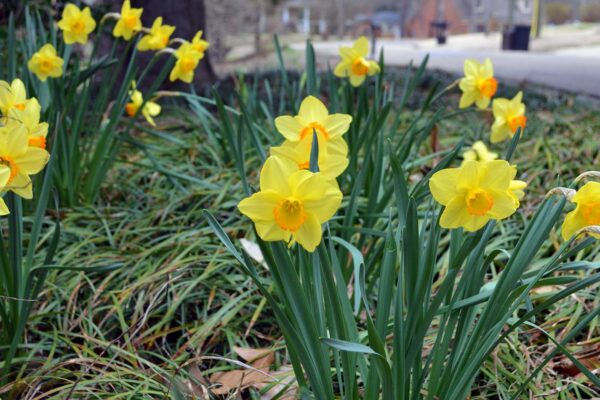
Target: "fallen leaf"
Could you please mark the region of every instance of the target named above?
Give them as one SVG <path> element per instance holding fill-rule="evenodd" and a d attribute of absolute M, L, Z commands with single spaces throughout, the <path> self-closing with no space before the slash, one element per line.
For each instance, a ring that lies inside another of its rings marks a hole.
<path fill-rule="evenodd" d="M 269 374 L 269 370 L 275 359 L 274 350 L 262 348 L 256 349 L 250 348 L 234 347 L 234 350 L 237 355 L 249 364 L 247 368 L 217 373 L 213 374 L 210 378 L 210 383 L 221 385 L 218 387 L 210 389 L 214 394 L 223 395 L 235 390 L 242 390 L 249 387 L 262 388 L 265 384 L 275 381 L 273 375 Z"/>
<path fill-rule="evenodd" d="M 571 353 L 575 358 L 589 370 L 593 371 L 600 368 L 600 344 L 596 345 L 596 346 Z M 551 368 L 557 373 L 563 376 L 576 377 L 582 373 L 577 366 L 565 355 L 561 355 L 554 358 L 551 363 Z"/>

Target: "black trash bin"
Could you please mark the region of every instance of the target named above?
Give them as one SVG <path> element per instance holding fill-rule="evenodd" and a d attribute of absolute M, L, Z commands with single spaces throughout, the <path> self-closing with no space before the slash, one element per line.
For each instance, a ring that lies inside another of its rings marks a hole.
<path fill-rule="evenodd" d="M 527 51 L 529 48 L 529 41 L 531 29 L 531 26 L 527 25 L 517 25 L 512 28 L 505 29 L 503 32 L 502 41 L 502 50 L 516 50 Z"/>
<path fill-rule="evenodd" d="M 516 25 L 513 31 L 512 50 L 518 50 L 527 51 L 529 48 L 529 43 L 531 28 L 531 26 L 525 25 Z"/>
<path fill-rule="evenodd" d="M 431 27 L 433 30 L 435 34 L 437 41 L 438 45 L 442 45 L 446 43 L 448 34 L 447 30 L 449 25 L 447 21 L 443 20 L 438 20 L 431 22 Z"/>

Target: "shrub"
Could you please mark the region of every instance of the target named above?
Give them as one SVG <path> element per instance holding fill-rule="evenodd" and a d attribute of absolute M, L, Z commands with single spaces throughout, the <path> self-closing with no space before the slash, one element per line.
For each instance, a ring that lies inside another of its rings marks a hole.
<path fill-rule="evenodd" d="M 545 12 L 546 18 L 548 23 L 555 24 L 563 24 L 572 18 L 572 8 L 570 5 L 558 3 L 550 3 L 545 6 Z"/>
<path fill-rule="evenodd" d="M 600 4 L 586 4 L 581 7 L 580 15 L 583 22 L 600 22 Z"/>

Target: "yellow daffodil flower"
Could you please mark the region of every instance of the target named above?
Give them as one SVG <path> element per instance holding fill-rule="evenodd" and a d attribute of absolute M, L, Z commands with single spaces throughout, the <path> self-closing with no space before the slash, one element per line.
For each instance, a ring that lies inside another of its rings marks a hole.
<path fill-rule="evenodd" d="M 132 90 L 129 91 L 130 101 L 131 102 L 127 103 L 125 109 L 127 114 L 131 117 L 135 116 L 139 109 L 142 105 L 144 101 L 143 96 L 141 92 L 135 89 L 136 87 L 135 82 L 132 82 Z M 155 102 L 151 101 L 147 101 L 142 108 L 141 113 L 144 117 L 152 126 L 156 125 L 153 117 L 158 116 L 161 111 L 161 106 Z"/>
<path fill-rule="evenodd" d="M 30 57 L 32 58 L 28 61 L 28 69 L 38 77 L 41 81 L 45 81 L 49 77 L 56 78 L 61 76 L 63 72 L 63 59 L 57 55 L 56 49 L 50 44 L 46 44 Z"/>
<path fill-rule="evenodd" d="M 478 141 L 473 144 L 471 148 L 467 150 L 463 153 L 463 163 L 467 161 L 483 161 L 485 162 L 494 160 L 498 158 L 498 153 L 490 152 L 486 146 L 483 141 Z"/>
<path fill-rule="evenodd" d="M 380 68 L 377 62 L 367 59 L 369 51 L 369 42 L 367 38 L 362 36 L 355 41 L 352 47 L 341 46 L 339 52 L 341 60 L 335 68 L 334 73 L 336 76 L 342 78 L 349 77 L 351 84 L 356 87 L 361 85 L 365 80 L 367 75 L 372 76 L 379 72 Z"/>
<path fill-rule="evenodd" d="M 8 126 L 0 128 L 0 165 L 8 167 L 10 171 L 8 180 L 6 184 L 6 188 L 27 199 L 31 199 L 33 196 L 30 176 L 35 174 L 42 170 L 48 161 L 49 155 L 47 151 L 39 147 L 28 145 L 28 136 L 26 128 L 23 123 L 13 127 Z"/>
<path fill-rule="evenodd" d="M 522 92 L 518 92 L 516 96 L 510 100 L 502 98 L 494 99 L 492 107 L 495 120 L 492 127 L 491 140 L 492 143 L 497 143 L 512 138 L 515 134 L 518 128 L 521 128 L 521 135 L 526 126 L 527 120 L 525 115 L 526 107 L 522 100 Z"/>
<path fill-rule="evenodd" d="M 0 190 L 4 189 L 10 177 L 11 172 L 9 167 L 8 169 L 8 167 L 4 165 L 0 165 Z M 10 213 L 9 209 L 2 197 L 0 197 L 0 215 L 6 215 Z"/>
<path fill-rule="evenodd" d="M 511 180 L 509 187 L 509 192 L 517 209 L 520 205 L 520 201 L 524 198 L 525 190 L 528 186 L 526 182 L 519 180 Z"/>
<path fill-rule="evenodd" d="M 300 170 L 294 162 L 275 156 L 271 156 L 266 161 L 260 173 L 260 191 L 241 201 L 238 206 L 240 212 L 253 220 L 258 235 L 265 241 L 278 241 L 282 240 L 291 244 L 297 242 L 309 252 L 313 252 L 322 239 L 322 224 L 334 216 L 342 201 L 342 194 L 335 180 L 328 180 L 319 173 L 313 173 L 307 170 Z"/>
<path fill-rule="evenodd" d="M 475 60 L 469 59 L 465 60 L 464 65 L 464 73 L 465 77 L 460 80 L 459 87 L 462 92 L 459 107 L 466 108 L 475 103 L 478 108 L 483 109 L 487 108 L 497 89 L 497 82 L 494 78 L 494 72 L 492 63 L 490 59 L 486 58 L 483 64 L 481 64 Z"/>
<path fill-rule="evenodd" d="M 38 147 L 42 149 L 46 149 L 46 138 L 48 131 L 48 123 L 44 122 L 40 122 L 41 107 L 37 99 L 33 98 L 27 102 L 25 107 L 23 110 L 15 108 L 11 109 L 9 116 L 9 122 L 7 126 L 16 129 L 15 124 L 21 124 L 25 127 L 27 134 L 29 146 Z"/>
<path fill-rule="evenodd" d="M 191 42 L 193 49 L 201 53 L 203 53 L 209 48 L 210 44 L 206 40 L 202 39 L 203 31 L 201 30 L 196 33 Z"/>
<path fill-rule="evenodd" d="M 600 182 L 589 182 L 582 186 L 573 197 L 571 201 L 576 204 L 576 208 L 572 212 L 568 213 L 562 227 L 562 235 L 565 240 L 569 239 L 581 229 L 590 226 L 600 226 Z M 600 239 L 600 235 L 592 233 L 593 237 Z"/>
<path fill-rule="evenodd" d="M 175 65 L 172 70 L 169 77 L 170 81 L 180 80 L 187 83 L 191 83 L 194 78 L 194 72 L 198 65 L 200 60 L 204 57 L 204 53 L 195 50 L 192 44 L 188 42 L 182 44 L 174 54 L 177 60 Z"/>
<path fill-rule="evenodd" d="M 313 96 L 308 96 L 302 101 L 298 115 L 294 116 L 281 116 L 275 119 L 275 125 L 277 129 L 286 139 L 282 146 L 272 148 L 270 153 L 287 158 L 295 162 L 302 169 L 309 169 L 310 154 L 312 149 L 313 131 L 317 133 L 319 148 L 319 156 L 318 160 L 319 168 L 323 175 L 331 179 L 340 175 L 346 168 L 348 164 L 347 156 L 348 147 L 342 136 L 349 128 L 352 117 L 345 114 L 330 114 L 326 107 L 320 100 Z"/>
<path fill-rule="evenodd" d="M 507 218 L 517 210 L 513 195 L 510 191 L 510 185 L 516 174 L 516 168 L 503 160 L 495 160 L 487 162 L 468 161 L 459 168 L 452 168 L 441 170 L 433 175 L 429 184 L 432 195 L 437 202 L 445 206 L 440 222 L 441 226 L 448 229 L 463 227 L 467 231 L 476 231 L 480 229 L 491 219 L 499 220 Z"/>
<path fill-rule="evenodd" d="M 342 137 L 338 137 L 327 141 L 319 140 L 318 166 L 319 170 L 323 176 L 329 179 L 333 179 L 342 174 L 348 165 L 348 157 L 347 159 L 348 148 L 346 143 Z M 297 164 L 300 169 L 308 169 L 310 165 L 310 157 L 312 149 L 312 141 L 308 138 L 298 142 L 294 142 L 287 140 L 280 146 L 271 148 L 271 154 L 289 159 Z"/>
<path fill-rule="evenodd" d="M 278 131 L 290 142 L 297 142 L 306 141 L 309 148 L 312 144 L 313 131 L 317 132 L 320 148 L 327 147 L 326 151 L 332 154 L 347 153 L 347 147 L 345 142 L 336 141 L 332 139 L 340 138 L 349 128 L 352 118 L 350 115 L 342 114 L 330 114 L 325 106 L 320 100 L 313 96 L 308 96 L 302 102 L 297 116 L 281 116 L 275 119 L 275 125 Z"/>
<path fill-rule="evenodd" d="M 89 34 L 95 30 L 96 23 L 91 14 L 90 8 L 86 7 L 82 10 L 72 3 L 68 3 L 63 11 L 61 20 L 58 22 L 58 26 L 63 32 L 63 39 L 66 44 L 72 44 L 76 42 L 84 45 L 87 42 Z"/>
<path fill-rule="evenodd" d="M 130 40 L 134 35 L 142 29 L 141 17 L 143 10 L 142 8 L 131 8 L 130 0 L 124 0 L 121 11 L 119 20 L 117 22 L 113 30 L 113 36 L 117 37 L 122 37 L 126 40 Z"/>
<path fill-rule="evenodd" d="M 0 81 L 0 111 L 3 117 L 8 116 L 11 109 L 15 108 L 23 110 L 25 107 L 28 100 L 26 96 L 26 90 L 23 82 L 19 79 L 14 79 L 10 84 L 5 81 Z"/>
<path fill-rule="evenodd" d="M 141 51 L 156 50 L 160 50 L 166 48 L 169 42 L 170 37 L 175 30 L 175 26 L 167 25 L 162 25 L 162 17 L 157 17 L 153 23 L 149 34 L 145 35 L 140 41 L 137 46 L 137 49 Z"/>

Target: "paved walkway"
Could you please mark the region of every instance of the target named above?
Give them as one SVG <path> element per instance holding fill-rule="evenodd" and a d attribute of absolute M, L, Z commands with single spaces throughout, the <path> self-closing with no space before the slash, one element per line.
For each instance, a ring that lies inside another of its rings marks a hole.
<path fill-rule="evenodd" d="M 487 37 L 485 42 L 479 43 L 458 38 L 454 43 L 451 36 L 448 46 L 435 46 L 432 41 L 388 40 L 378 40 L 376 54 L 383 47 L 387 66 L 407 66 L 411 60 L 418 65 L 426 55 L 430 55 L 428 68 L 437 69 L 453 73 L 462 74 L 464 59 L 471 58 L 482 60 L 486 57 L 490 57 L 494 64 L 496 77 L 517 84 L 529 82 L 572 92 L 582 93 L 600 98 L 600 46 L 591 43 L 585 46 L 557 49 L 550 52 L 528 52 L 487 50 L 483 48 L 499 48 L 499 44 L 490 47 L 490 41 L 494 41 L 498 38 Z M 314 46 L 317 53 L 323 56 L 333 58 L 337 57 L 339 45 L 351 45 L 351 42 L 316 42 Z M 303 50 L 304 45 L 299 45 L 298 50 Z"/>

